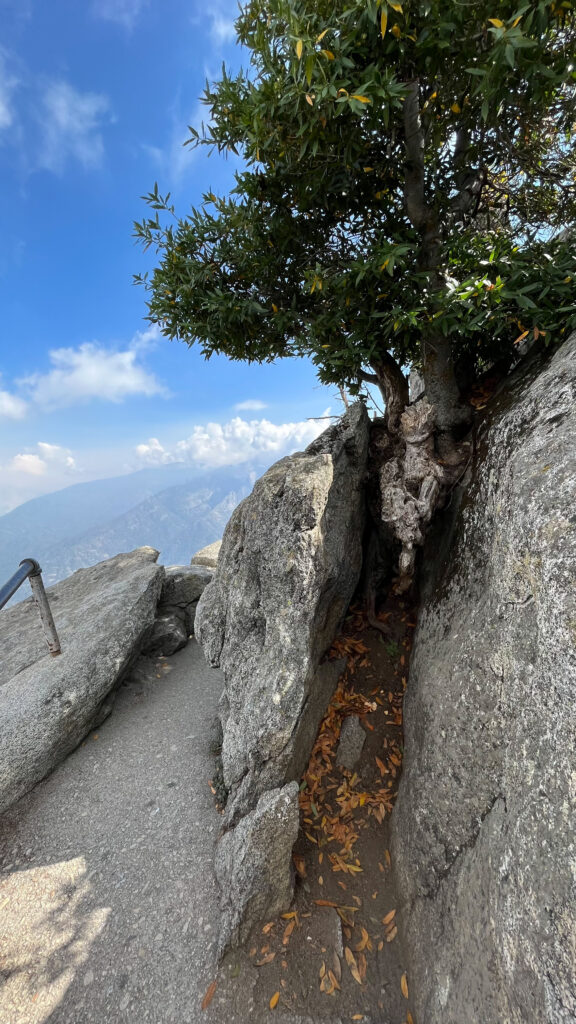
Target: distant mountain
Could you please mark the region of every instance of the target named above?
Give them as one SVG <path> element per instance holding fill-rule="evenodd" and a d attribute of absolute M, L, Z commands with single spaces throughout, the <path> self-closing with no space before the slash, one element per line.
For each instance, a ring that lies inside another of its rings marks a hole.
<path fill-rule="evenodd" d="M 160 560 L 163 564 L 187 564 L 196 550 L 220 538 L 233 509 L 251 490 L 255 480 L 268 466 L 252 464 L 207 471 L 196 470 L 183 464 L 173 464 L 168 466 L 144 470 L 124 476 L 74 485 L 63 490 L 31 500 L 0 517 L 0 584 L 9 579 L 23 557 L 35 557 L 40 563 L 46 584 L 53 584 L 78 569 L 139 546 L 149 545 L 161 551 Z M 29 595 L 29 588 L 24 584 L 15 599 L 20 600 Z"/>

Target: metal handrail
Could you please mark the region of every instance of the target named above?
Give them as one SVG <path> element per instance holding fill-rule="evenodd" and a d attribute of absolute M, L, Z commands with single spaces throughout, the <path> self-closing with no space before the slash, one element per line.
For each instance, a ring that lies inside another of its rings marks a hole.
<path fill-rule="evenodd" d="M 19 568 L 7 582 L 0 589 L 0 610 L 2 609 L 27 578 L 29 578 L 33 596 L 38 610 L 44 634 L 50 654 L 55 657 L 61 653 L 61 647 L 43 583 L 41 574 L 42 570 L 38 562 L 31 558 L 21 560 Z"/>

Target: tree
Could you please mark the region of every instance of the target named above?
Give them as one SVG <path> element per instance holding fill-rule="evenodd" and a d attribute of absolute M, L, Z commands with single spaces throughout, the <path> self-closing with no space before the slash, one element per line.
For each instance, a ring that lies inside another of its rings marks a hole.
<path fill-rule="evenodd" d="M 576 21 L 570 0 L 474 0 L 250 0 L 236 23 L 238 38 L 250 52 L 250 69 L 207 86 L 204 98 L 211 119 L 201 133 L 191 128 L 190 144 L 238 154 L 245 162 L 229 198 L 206 194 L 202 204 L 182 220 L 156 186 L 146 198 L 154 213 L 135 228 L 142 243 L 156 248 L 160 259 L 151 278 L 140 277 L 149 290 L 149 317 L 168 336 L 199 344 L 204 354 L 224 353 L 233 359 L 263 361 L 296 354 L 311 356 L 321 381 L 345 386 L 356 394 L 366 382 L 378 384 L 385 398 L 388 430 L 401 441 L 401 418 L 409 400 L 405 368 L 415 366 L 423 372 L 437 448 L 463 431 L 471 410 L 462 400 L 463 384 L 496 360 L 514 360 L 516 342 L 528 334 L 554 344 L 576 324 L 573 278 L 576 272 L 571 230 L 576 218 L 576 71 L 574 67 Z"/>

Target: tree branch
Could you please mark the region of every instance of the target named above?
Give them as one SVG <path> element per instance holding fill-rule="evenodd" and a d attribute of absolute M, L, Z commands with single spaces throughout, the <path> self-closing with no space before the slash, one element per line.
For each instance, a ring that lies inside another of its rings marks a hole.
<path fill-rule="evenodd" d="M 416 229 L 420 229 L 424 224 L 428 216 L 428 211 L 425 201 L 424 174 L 424 134 L 421 121 L 419 95 L 419 79 L 415 80 L 407 84 L 407 93 L 403 104 L 404 136 L 405 149 L 406 153 L 404 190 L 407 213 L 409 218 Z"/>

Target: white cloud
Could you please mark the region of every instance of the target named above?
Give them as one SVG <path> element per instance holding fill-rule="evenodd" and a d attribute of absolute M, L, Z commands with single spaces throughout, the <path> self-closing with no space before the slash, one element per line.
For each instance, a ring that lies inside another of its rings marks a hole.
<path fill-rule="evenodd" d="M 235 25 L 235 18 L 229 17 L 218 11 L 210 11 L 211 24 L 210 33 L 214 41 L 219 44 L 224 44 L 235 41 L 236 37 Z"/>
<path fill-rule="evenodd" d="M 36 446 L 37 451 L 20 453 L 14 456 L 8 465 L 6 469 L 33 476 L 41 476 L 47 473 L 49 469 L 67 473 L 75 473 L 77 469 L 76 462 L 70 449 L 44 442 L 38 442 Z"/>
<path fill-rule="evenodd" d="M 63 348 L 52 350 L 49 354 L 53 369 L 44 374 L 36 374 L 21 381 L 21 385 L 26 388 L 31 401 L 42 407 L 49 409 L 60 408 L 91 399 L 97 399 L 118 402 L 131 395 L 166 395 L 166 390 L 153 374 L 137 363 L 139 350 L 130 348 L 120 351 L 106 349 L 96 344 L 86 343 L 76 348 Z"/>
<path fill-rule="evenodd" d="M 47 463 L 36 454 L 30 453 L 23 453 L 15 455 L 8 468 L 20 472 L 36 476 L 42 475 L 46 473 L 48 468 Z"/>
<path fill-rule="evenodd" d="M 249 399 L 236 404 L 234 407 L 236 411 L 260 411 L 267 408 L 267 404 L 258 399 Z"/>
<path fill-rule="evenodd" d="M 41 136 L 36 158 L 39 166 L 56 173 L 61 173 L 69 160 L 79 161 L 87 170 L 101 166 L 104 154 L 104 146 L 101 130 L 103 123 L 109 119 L 109 102 L 106 96 L 95 93 L 81 93 L 64 80 L 48 82 L 41 98 L 39 117 L 41 128 Z"/>
<path fill-rule="evenodd" d="M 93 7 L 93 12 L 96 17 L 114 22 L 123 26 L 129 30 L 133 28 L 139 16 L 144 8 L 147 4 L 147 0 L 95 0 Z"/>
<path fill-rule="evenodd" d="M 0 49 L 0 131 L 8 128 L 12 126 L 15 118 L 15 113 L 12 100 L 12 95 L 18 84 L 18 79 L 9 71 L 6 52 Z"/>
<path fill-rule="evenodd" d="M 38 442 L 37 446 L 43 459 L 48 463 L 57 465 L 71 472 L 77 471 L 76 461 L 70 450 L 61 446 L 51 444 L 44 442 Z"/>
<path fill-rule="evenodd" d="M 217 467 L 237 464 L 256 458 L 269 457 L 273 459 L 305 447 L 327 427 L 325 421 L 313 420 L 276 425 L 265 419 L 248 421 L 236 417 L 224 424 L 212 423 L 195 427 L 189 437 L 176 443 L 171 449 L 163 447 L 156 438 L 150 438 L 147 443 L 137 446 L 137 454 L 144 463 L 156 465 L 174 461 L 190 462 L 205 467 Z"/>
<path fill-rule="evenodd" d="M 28 410 L 27 403 L 17 396 L 7 391 L 0 390 L 0 417 L 17 420 L 25 417 Z"/>
<path fill-rule="evenodd" d="M 145 464 L 153 466 L 162 465 L 174 462 L 176 459 L 174 455 L 168 451 L 162 446 L 157 438 L 152 437 L 145 443 L 141 444 L 136 447 L 136 452 L 138 456 Z"/>

